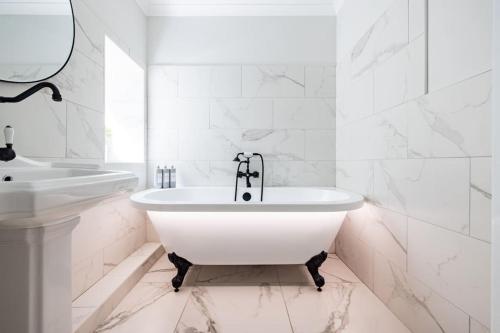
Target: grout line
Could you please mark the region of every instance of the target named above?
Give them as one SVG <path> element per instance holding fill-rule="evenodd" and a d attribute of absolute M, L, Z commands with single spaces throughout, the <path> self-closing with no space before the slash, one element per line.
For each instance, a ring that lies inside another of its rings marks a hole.
<path fill-rule="evenodd" d="M 281 292 L 282 299 L 285 306 L 285 308 L 289 322 L 292 333 L 294 333 L 294 329 L 292 324 L 291 317 L 289 312 L 288 307 L 286 303 L 286 299 L 285 299 L 283 291 L 281 282 L 279 282 L 280 294 Z M 300 289 L 300 286 L 299 287 Z"/>
<path fill-rule="evenodd" d="M 425 57 L 424 61 L 425 63 L 425 68 L 424 95 L 430 94 L 429 93 L 429 0 L 425 0 L 424 3 L 425 8 L 424 11 L 424 30 L 425 38 L 424 36 L 425 43 L 424 47 L 425 49 L 424 53 Z"/>

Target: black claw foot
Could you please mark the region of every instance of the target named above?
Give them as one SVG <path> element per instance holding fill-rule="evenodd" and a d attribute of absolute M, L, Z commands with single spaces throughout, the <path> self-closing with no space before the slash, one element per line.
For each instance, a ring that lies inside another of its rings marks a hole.
<path fill-rule="evenodd" d="M 178 272 L 176 276 L 172 279 L 172 285 L 174 288 L 174 292 L 178 292 L 180 287 L 182 286 L 184 279 L 189 269 L 192 265 L 192 263 L 185 259 L 176 255 L 175 252 L 168 254 L 168 258 L 171 263 L 177 268 Z"/>
<path fill-rule="evenodd" d="M 321 252 L 321 253 L 315 256 L 314 256 L 308 261 L 305 264 L 314 281 L 317 287 L 318 293 L 322 291 L 321 287 L 324 286 L 325 282 L 324 278 L 319 273 L 319 268 L 327 258 L 328 254 L 324 251 Z"/>

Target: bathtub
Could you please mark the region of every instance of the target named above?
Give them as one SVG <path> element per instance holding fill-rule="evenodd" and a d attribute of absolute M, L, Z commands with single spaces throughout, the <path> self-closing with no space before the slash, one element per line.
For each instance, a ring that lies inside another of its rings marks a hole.
<path fill-rule="evenodd" d="M 364 200 L 360 195 L 333 188 L 268 187 L 264 189 L 264 199 L 260 203 L 260 188 L 242 189 L 238 195 L 239 199 L 245 191 L 252 194 L 252 200 L 234 202 L 234 187 L 191 187 L 172 189 L 155 189 L 143 191 L 132 195 L 131 200 L 138 207 L 146 211 L 164 246 L 168 252 L 174 252 L 194 264 L 203 265 L 244 265 L 267 264 L 304 264 L 313 256 L 328 250 L 333 243 L 347 211 L 360 208 Z"/>

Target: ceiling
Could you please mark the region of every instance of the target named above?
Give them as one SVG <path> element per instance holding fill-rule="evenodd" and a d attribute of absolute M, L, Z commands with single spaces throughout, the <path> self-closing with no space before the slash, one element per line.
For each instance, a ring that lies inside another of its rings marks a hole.
<path fill-rule="evenodd" d="M 343 0 L 136 0 L 146 15 L 151 16 L 334 16 L 343 2 Z"/>

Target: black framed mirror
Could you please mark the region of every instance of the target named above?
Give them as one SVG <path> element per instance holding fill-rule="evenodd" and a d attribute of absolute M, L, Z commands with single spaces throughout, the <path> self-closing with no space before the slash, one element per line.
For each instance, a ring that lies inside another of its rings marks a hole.
<path fill-rule="evenodd" d="M 0 81 L 15 83 L 32 83 L 41 81 L 51 78 L 62 70 L 69 60 L 73 51 L 75 36 L 75 27 L 73 7 L 70 0 L 29 0 L 7 0 L 0 2 L 0 43 L 1 47 L 0 58 Z"/>

